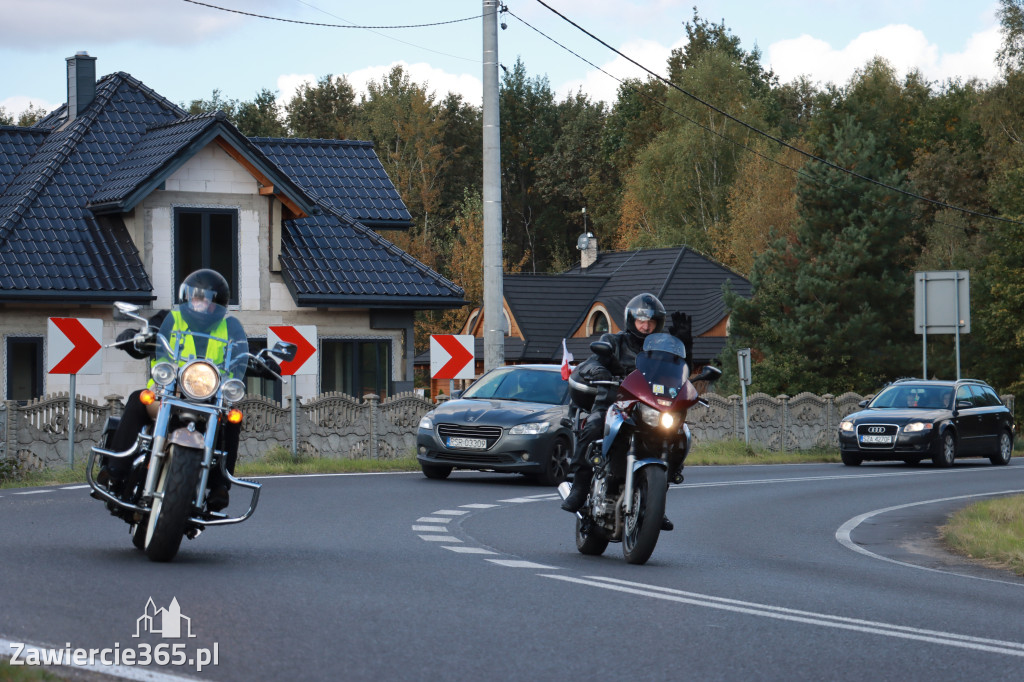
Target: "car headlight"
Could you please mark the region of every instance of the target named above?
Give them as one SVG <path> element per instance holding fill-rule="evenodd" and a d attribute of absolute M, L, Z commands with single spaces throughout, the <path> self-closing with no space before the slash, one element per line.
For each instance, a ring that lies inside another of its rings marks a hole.
<path fill-rule="evenodd" d="M 433 426 L 433 412 L 428 412 L 420 419 L 418 427 L 419 429 L 432 430 Z"/>
<path fill-rule="evenodd" d="M 851 432 L 854 430 L 854 426 L 853 422 L 849 420 L 844 420 L 846 421 L 841 422 L 839 428 L 841 432 Z"/>
<path fill-rule="evenodd" d="M 930 422 L 914 422 L 906 424 L 903 428 L 904 433 L 913 433 L 931 430 L 934 425 Z"/>
<path fill-rule="evenodd" d="M 246 390 L 244 382 L 238 379 L 230 379 L 224 383 L 222 390 L 222 394 L 225 400 L 232 403 L 240 401 L 245 395 Z"/>
<path fill-rule="evenodd" d="M 175 367 L 171 363 L 165 362 L 161 362 L 154 366 L 151 371 L 151 375 L 155 383 L 161 386 L 165 386 L 169 384 L 173 381 L 176 374 Z"/>
<path fill-rule="evenodd" d="M 515 425 L 509 430 L 510 435 L 537 435 L 545 433 L 550 427 L 550 423 L 545 421 L 546 422 L 535 422 Z"/>
<path fill-rule="evenodd" d="M 187 397 L 197 400 L 206 400 L 215 394 L 220 384 L 220 375 L 215 366 L 204 360 L 196 360 L 186 365 L 181 372 L 180 387 Z"/>

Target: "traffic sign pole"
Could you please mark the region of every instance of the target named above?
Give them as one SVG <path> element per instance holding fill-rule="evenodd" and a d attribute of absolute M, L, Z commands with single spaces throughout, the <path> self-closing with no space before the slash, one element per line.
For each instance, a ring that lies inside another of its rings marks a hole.
<path fill-rule="evenodd" d="M 70 382 L 70 392 L 68 422 L 69 446 L 69 453 L 68 458 L 69 468 L 73 468 L 74 464 L 75 427 L 76 401 L 76 374 L 71 374 L 69 378 Z"/>

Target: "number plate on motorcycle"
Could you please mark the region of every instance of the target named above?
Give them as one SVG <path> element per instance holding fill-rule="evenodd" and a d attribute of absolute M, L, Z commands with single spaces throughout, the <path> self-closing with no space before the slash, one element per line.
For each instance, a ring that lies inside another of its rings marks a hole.
<path fill-rule="evenodd" d="M 458 449 L 486 449 L 487 445 L 486 439 L 459 437 L 448 437 L 446 443 L 447 447 Z"/>
<path fill-rule="evenodd" d="M 892 442 L 892 437 L 887 435 L 864 435 L 860 436 L 860 443 L 888 444 Z"/>

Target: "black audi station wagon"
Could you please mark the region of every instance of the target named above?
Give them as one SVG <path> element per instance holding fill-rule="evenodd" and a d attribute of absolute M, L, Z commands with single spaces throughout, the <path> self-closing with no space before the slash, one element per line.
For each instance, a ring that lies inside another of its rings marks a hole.
<path fill-rule="evenodd" d="M 839 426 L 839 442 L 842 461 L 846 466 L 858 466 L 864 461 L 901 460 L 911 465 L 929 458 L 935 467 L 950 467 L 957 457 L 987 457 L 995 465 L 1007 465 L 1011 459 L 1015 426 L 1012 414 L 989 385 L 979 380 L 964 379 L 956 381 L 902 379 L 888 385 L 872 398 L 859 404 L 863 409 L 844 418 Z"/>

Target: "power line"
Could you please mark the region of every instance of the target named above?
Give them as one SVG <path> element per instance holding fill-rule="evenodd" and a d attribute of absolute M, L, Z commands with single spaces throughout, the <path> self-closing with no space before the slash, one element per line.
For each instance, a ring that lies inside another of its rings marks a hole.
<path fill-rule="evenodd" d="M 797 147 L 736 117 L 695 95 L 685 90 L 669 80 L 654 72 L 584 28 L 542 0 L 535 1 L 590 38 L 631 63 L 662 83 L 737 124 L 809 159 L 820 163 L 828 167 L 867 182 L 924 202 L 977 217 L 1011 224 L 1024 225 L 1022 222 L 999 216 L 986 214 L 933 199 L 884 183 L 841 166 Z M 575 53 L 560 45 L 564 49 L 575 55 Z"/>
<path fill-rule="evenodd" d="M 221 11 L 243 15 L 251 17 L 282 22 L 330 28 L 373 29 L 385 30 L 390 29 L 400 29 L 434 27 L 464 22 L 481 18 L 481 14 L 463 18 L 431 23 L 419 24 L 370 26 L 347 24 L 332 24 L 297 20 L 258 14 L 230 8 L 223 7 L 194 0 L 182 0 L 185 2 Z"/>

